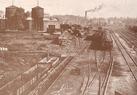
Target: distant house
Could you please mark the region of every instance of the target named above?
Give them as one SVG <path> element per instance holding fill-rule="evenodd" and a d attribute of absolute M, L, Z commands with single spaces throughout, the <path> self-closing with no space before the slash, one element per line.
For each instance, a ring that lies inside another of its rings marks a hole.
<path fill-rule="evenodd" d="M 44 21 L 44 31 L 48 31 L 47 30 L 50 26 L 50 25 L 54 26 L 55 29 L 59 29 L 60 27 L 60 23 L 58 19 L 57 18 L 53 18 L 49 17 L 50 18 L 45 17 L 43 21 Z"/>

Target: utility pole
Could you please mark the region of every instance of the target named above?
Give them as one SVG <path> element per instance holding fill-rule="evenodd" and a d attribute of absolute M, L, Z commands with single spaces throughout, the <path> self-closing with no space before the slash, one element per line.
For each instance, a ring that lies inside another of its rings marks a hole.
<path fill-rule="evenodd" d="M 15 0 L 12 0 L 12 7 L 14 4 Z"/>
<path fill-rule="evenodd" d="M 50 57 L 50 48 L 47 44 L 47 61 L 49 61 Z"/>
<path fill-rule="evenodd" d="M 37 0 L 37 6 L 39 6 L 39 0 Z"/>

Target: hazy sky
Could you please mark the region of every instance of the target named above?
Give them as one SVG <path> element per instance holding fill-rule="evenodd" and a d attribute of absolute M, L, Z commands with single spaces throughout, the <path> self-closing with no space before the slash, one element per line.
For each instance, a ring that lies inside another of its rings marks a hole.
<path fill-rule="evenodd" d="M 55 14 L 60 15 L 58 14 L 65 15 L 65 14 L 72 15 L 77 15 L 84 16 L 84 12 L 85 10 L 94 9 L 96 7 L 97 7 L 102 4 L 103 6 L 101 10 L 96 12 L 92 12 L 88 14 L 88 17 L 95 17 L 100 16 L 104 17 L 117 16 L 124 16 L 137 17 L 137 0 L 39 0 L 40 2 L 40 6 L 44 7 L 46 13 L 53 15 Z M 27 10 L 31 10 L 31 8 L 37 5 L 37 0 L 15 0 L 15 4 L 14 5 L 23 7 L 24 8 Z M 4 8 L 10 5 L 12 0 L 0 0 L 0 10 L 5 10 Z"/>

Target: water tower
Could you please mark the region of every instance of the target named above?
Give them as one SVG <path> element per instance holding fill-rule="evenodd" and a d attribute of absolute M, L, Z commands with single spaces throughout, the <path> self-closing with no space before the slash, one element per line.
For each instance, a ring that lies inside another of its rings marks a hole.
<path fill-rule="evenodd" d="M 6 28 L 10 30 L 12 30 L 16 28 L 16 23 L 14 22 L 16 22 L 14 18 L 15 15 L 18 8 L 17 7 L 12 5 L 12 6 L 7 7 L 6 10 L 6 15 L 5 13 L 6 19 Z"/>
<path fill-rule="evenodd" d="M 5 12 L 6 20 L 6 28 L 9 30 L 20 30 L 24 29 L 24 22 L 25 18 L 23 17 L 25 17 L 25 13 L 23 8 L 20 8 L 13 5 L 13 2 L 12 5 L 6 8 L 6 14 Z"/>
<path fill-rule="evenodd" d="M 43 23 L 44 13 L 44 8 L 43 8 L 39 6 L 39 2 L 38 0 L 38 5 L 36 7 L 32 8 L 32 12 L 31 13 L 33 21 L 33 29 L 37 31 L 43 31 L 44 28 L 43 27 L 44 21 Z"/>

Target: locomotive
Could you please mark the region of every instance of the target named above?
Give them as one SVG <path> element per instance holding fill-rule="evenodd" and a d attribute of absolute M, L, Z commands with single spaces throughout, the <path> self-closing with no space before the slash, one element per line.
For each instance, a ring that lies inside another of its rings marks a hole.
<path fill-rule="evenodd" d="M 136 33 L 137 33 L 137 25 L 127 25 L 128 29 Z"/>
<path fill-rule="evenodd" d="M 88 36 L 86 39 L 91 41 L 91 43 L 89 49 L 97 50 L 106 51 L 111 51 L 113 46 L 113 42 L 110 35 L 108 31 L 102 29 L 102 27 L 98 27 L 98 28 L 92 36 Z"/>

